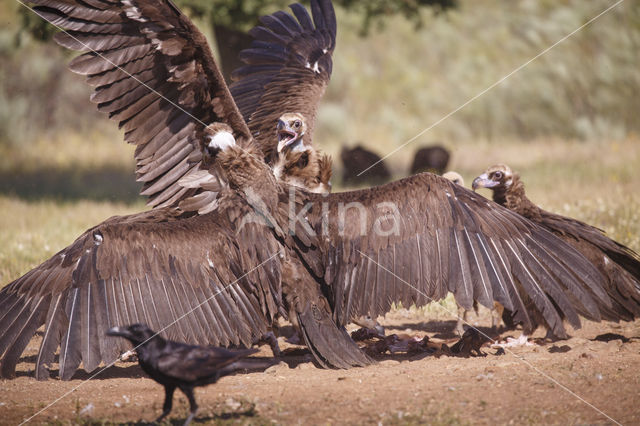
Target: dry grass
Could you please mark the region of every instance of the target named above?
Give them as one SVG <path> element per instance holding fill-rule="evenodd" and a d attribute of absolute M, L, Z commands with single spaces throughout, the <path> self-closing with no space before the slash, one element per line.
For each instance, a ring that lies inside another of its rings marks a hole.
<path fill-rule="evenodd" d="M 489 165 L 499 162 L 506 163 L 519 172 L 526 183 L 530 198 L 547 209 L 579 219 L 605 230 L 611 237 L 640 252 L 640 194 L 637 190 L 640 182 L 640 140 L 629 139 L 620 142 L 586 143 L 555 140 L 541 140 L 534 142 L 511 141 L 499 144 L 480 141 L 472 144 L 459 144 L 453 151 L 453 168 L 459 171 L 468 183 Z M 51 200 L 26 201 L 10 196 L 0 197 L 0 271 L 0 281 L 4 284 L 14 279 L 69 244 L 86 229 L 115 214 L 125 214 L 145 209 L 142 199 L 134 204 L 105 201 L 58 201 L 53 194 Z M 60 160 L 50 159 L 57 164 L 63 164 L 70 157 L 82 164 L 86 164 L 83 157 L 99 151 L 105 155 L 94 156 L 95 166 L 100 166 L 100 160 L 127 155 L 127 147 L 97 137 L 92 144 L 92 149 L 83 151 L 80 143 L 71 137 L 69 147 L 61 142 L 54 142 Z M 36 156 L 45 142 L 38 142 L 22 154 L 36 166 L 48 163 L 49 159 Z M 130 158 L 122 158 L 123 162 L 130 163 Z M 407 157 L 401 151 L 400 158 Z"/>
<path fill-rule="evenodd" d="M 51 200 L 28 202 L 12 197 L 0 196 L 0 259 L 0 283 L 5 284 L 25 273 L 42 262 L 61 249 L 72 243 L 83 231 L 113 215 L 130 213 L 144 209 L 142 203 L 131 205 L 120 203 L 85 201 L 71 202 L 60 202 Z"/>

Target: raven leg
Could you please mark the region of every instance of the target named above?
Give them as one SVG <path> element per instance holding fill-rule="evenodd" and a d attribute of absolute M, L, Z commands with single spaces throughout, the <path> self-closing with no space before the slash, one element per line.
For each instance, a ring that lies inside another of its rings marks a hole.
<path fill-rule="evenodd" d="M 185 387 L 180 387 L 181 391 L 186 395 L 189 401 L 190 405 L 190 414 L 184 422 L 183 426 L 187 426 L 194 418 L 196 415 L 198 408 L 194 395 L 193 391 L 193 387 L 189 386 L 183 386 Z"/>
<path fill-rule="evenodd" d="M 170 412 L 172 408 L 172 404 L 173 394 L 175 390 L 175 386 L 165 385 L 165 400 L 163 406 L 163 411 L 160 417 L 156 418 L 156 422 L 162 421 Z"/>

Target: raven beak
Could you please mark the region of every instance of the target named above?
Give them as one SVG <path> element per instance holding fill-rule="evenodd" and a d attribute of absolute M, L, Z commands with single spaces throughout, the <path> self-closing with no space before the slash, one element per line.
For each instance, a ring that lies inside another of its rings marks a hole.
<path fill-rule="evenodd" d="M 113 327 L 108 330 L 107 329 L 106 335 L 113 336 L 117 336 L 124 337 L 126 338 L 130 336 L 128 329 L 121 327 Z"/>
<path fill-rule="evenodd" d="M 472 183 L 472 188 L 474 191 L 479 188 L 490 188 L 488 189 L 495 187 L 499 185 L 499 182 L 496 182 L 490 179 L 488 175 L 485 173 L 475 178 Z"/>

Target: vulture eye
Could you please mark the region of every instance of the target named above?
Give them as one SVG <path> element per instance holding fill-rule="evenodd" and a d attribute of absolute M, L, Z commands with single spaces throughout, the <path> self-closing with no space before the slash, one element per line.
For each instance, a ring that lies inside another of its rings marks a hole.
<path fill-rule="evenodd" d="M 502 180 L 503 175 L 504 174 L 500 171 L 496 171 L 494 174 L 494 179 L 500 180 L 501 178 Z"/>
<path fill-rule="evenodd" d="M 294 123 L 293 127 L 297 129 L 298 128 L 300 128 L 301 124 L 302 124 L 300 120 L 295 120 Z"/>

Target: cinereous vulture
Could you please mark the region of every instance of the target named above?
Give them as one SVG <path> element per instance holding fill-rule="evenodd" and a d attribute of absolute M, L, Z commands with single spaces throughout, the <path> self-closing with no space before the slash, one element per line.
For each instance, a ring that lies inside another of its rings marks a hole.
<path fill-rule="evenodd" d="M 632 321 L 640 315 L 640 256 L 629 248 L 607 237 L 603 231 L 580 221 L 543 210 L 527 198 L 524 185 L 519 175 L 506 165 L 500 164 L 490 167 L 472 182 L 473 189 L 488 188 L 493 192 L 493 200 L 499 204 L 537 224 L 566 242 L 586 257 L 597 268 L 604 278 L 603 284 L 611 304 L 600 305 L 600 314 L 603 319 L 611 321 Z M 525 333 L 532 331 L 525 328 Z"/>
<path fill-rule="evenodd" d="M 342 183 L 346 186 L 351 185 L 376 185 L 388 182 L 391 178 L 391 174 L 382 159 L 375 153 L 359 145 L 352 148 L 343 147 L 340 155 L 343 169 Z"/>

